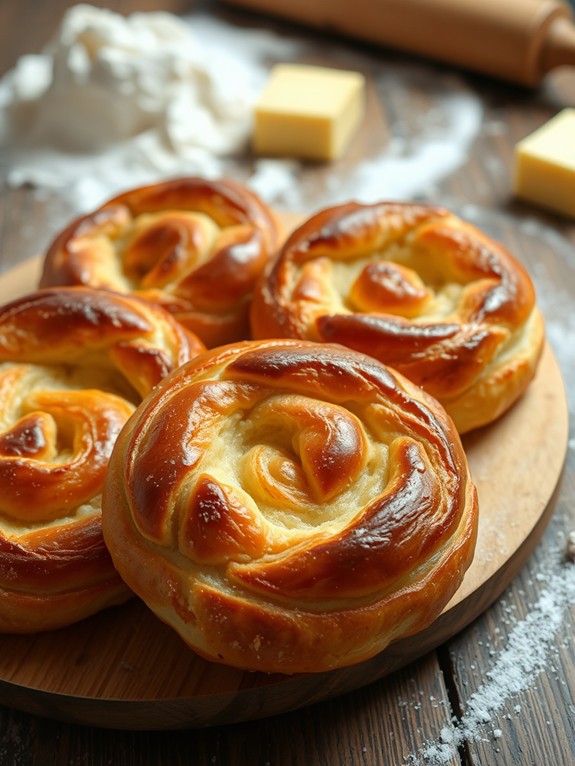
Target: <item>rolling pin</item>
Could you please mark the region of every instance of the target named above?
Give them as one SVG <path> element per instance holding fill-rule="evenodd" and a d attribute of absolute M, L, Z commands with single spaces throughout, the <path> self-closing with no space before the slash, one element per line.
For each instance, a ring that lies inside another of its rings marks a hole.
<path fill-rule="evenodd" d="M 527 86 L 536 86 L 548 71 L 564 65 L 575 66 L 575 28 L 571 7 L 560 0 L 352 0 L 226 0 L 232 4 L 279 16 L 310 26 L 398 49 Z"/>

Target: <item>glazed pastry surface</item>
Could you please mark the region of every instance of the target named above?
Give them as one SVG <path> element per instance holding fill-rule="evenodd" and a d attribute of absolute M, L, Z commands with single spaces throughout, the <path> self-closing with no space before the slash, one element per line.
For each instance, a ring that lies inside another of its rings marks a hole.
<path fill-rule="evenodd" d="M 524 391 L 534 376 L 544 342 L 544 325 L 530 277 L 520 263 L 503 246 L 445 209 L 410 203 L 380 203 L 368 206 L 352 202 L 321 211 L 306 221 L 289 237 L 274 265 L 261 280 L 252 300 L 251 317 L 252 335 L 256 338 L 298 338 L 322 342 L 336 342 L 369 354 L 395 368 L 442 403 L 462 433 L 497 419 Z"/>
<path fill-rule="evenodd" d="M 33 632 L 70 624 L 111 604 L 124 602 L 131 594 L 115 570 L 103 540 L 101 524 L 101 492 L 110 453 L 119 432 L 139 402 L 169 372 L 204 350 L 203 344 L 161 308 L 127 296 L 80 287 L 41 290 L 0 307 L 0 631 Z"/>
<path fill-rule="evenodd" d="M 458 587 L 473 557 L 477 523 L 477 498 L 459 436 L 441 405 L 407 380 L 370 357 L 337 345 L 287 340 L 238 343 L 210 351 L 166 377 L 129 420 L 114 447 L 103 495 L 103 532 L 118 571 L 133 590 L 201 656 L 241 668 L 282 673 L 315 672 L 353 664 L 375 655 L 393 640 L 421 630 L 437 617 Z"/>
<path fill-rule="evenodd" d="M 213 180 L 192 177 L 172 180 L 130 190 L 110 200 L 100 208 L 76 220 L 57 236 L 46 253 L 40 286 L 81 285 L 130 293 L 165 307 L 209 347 L 249 337 L 248 312 L 254 284 L 266 264 L 275 253 L 279 236 L 277 223 L 269 208 L 247 187 L 227 179 Z"/>

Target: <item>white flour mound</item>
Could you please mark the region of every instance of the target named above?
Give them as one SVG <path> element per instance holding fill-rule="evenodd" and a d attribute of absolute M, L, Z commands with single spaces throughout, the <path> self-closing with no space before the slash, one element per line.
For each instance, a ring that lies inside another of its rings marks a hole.
<path fill-rule="evenodd" d="M 204 47 L 187 23 L 168 13 L 135 13 L 127 17 L 87 5 L 77 5 L 67 12 L 56 35 L 41 54 L 22 57 L 0 85 L 0 138 L 10 149 L 8 183 L 14 186 L 29 183 L 46 188 L 65 189 L 72 181 L 91 175 L 91 185 L 102 189 L 103 196 L 119 185 L 145 183 L 151 173 L 181 173 L 183 168 L 214 177 L 222 171 L 219 159 L 243 150 L 250 136 L 252 107 L 261 83 L 243 62 L 212 45 Z"/>
<path fill-rule="evenodd" d="M 351 198 L 370 203 L 382 199 L 407 199 L 433 192 L 434 186 L 467 161 L 470 146 L 481 130 L 483 116 L 480 101 L 461 78 L 451 73 L 434 73 L 416 63 L 394 61 L 383 65 L 378 58 L 339 46 L 317 43 L 320 63 L 372 73 L 374 89 L 371 95 L 375 118 L 369 131 L 360 131 L 347 162 L 318 165 L 287 158 L 254 158 L 249 151 L 254 106 L 274 62 L 306 60 L 309 52 L 305 38 L 271 31 L 246 28 L 198 11 L 185 20 L 164 12 L 135 13 L 127 17 L 84 4 L 70 8 L 51 42 L 40 54 L 23 56 L 0 82 L 0 162 L 6 165 L 7 184 L 14 187 L 31 184 L 39 197 L 50 195 L 66 203 L 70 214 L 88 211 L 120 191 L 174 176 L 199 174 L 205 177 L 238 176 L 269 203 L 281 209 L 313 210 Z M 415 104 L 421 113 L 413 119 Z"/>

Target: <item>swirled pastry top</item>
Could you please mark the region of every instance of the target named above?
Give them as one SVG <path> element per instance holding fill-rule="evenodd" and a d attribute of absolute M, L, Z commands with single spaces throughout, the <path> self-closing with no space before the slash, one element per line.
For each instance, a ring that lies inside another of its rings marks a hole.
<path fill-rule="evenodd" d="M 287 337 L 340 343 L 369 354 L 394 367 L 441 401 L 461 432 L 489 423 L 506 410 L 523 392 L 534 375 L 544 340 L 543 320 L 535 302 L 534 286 L 526 270 L 504 247 L 445 209 L 412 203 L 382 203 L 366 205 L 351 202 L 321 211 L 306 221 L 289 237 L 276 261 L 255 292 L 251 312 L 251 325 L 254 338 Z"/>
<path fill-rule="evenodd" d="M 179 325 L 167 311 L 132 297 L 79 287 L 37 291 L 0 308 L 0 631 L 29 632 L 67 625 L 110 604 L 125 600 L 131 594 L 116 573 L 104 543 L 101 528 L 101 491 L 111 449 L 121 429 L 136 406 L 166 374 L 205 349 L 198 339 Z"/>
<path fill-rule="evenodd" d="M 278 238 L 277 222 L 268 208 L 249 188 L 230 180 L 211 180 L 192 177 L 173 180 L 130 190 L 112 199 L 95 211 L 76 220 L 57 236 L 46 253 L 40 286 L 81 285 L 131 293 L 162 305 L 176 315 L 177 319 L 194 332 L 209 346 L 246 338 L 249 332 L 248 311 L 254 284 L 270 257 L 275 254 Z"/>
<path fill-rule="evenodd" d="M 104 488 L 103 507 L 104 535 L 117 568 L 131 588 L 200 655 L 234 666 L 270 672 L 312 672 L 353 664 L 376 654 L 396 638 L 418 631 L 432 622 L 456 591 L 473 556 L 477 519 L 476 493 L 457 431 L 439 404 L 400 375 L 366 355 L 332 344 L 276 340 L 235 344 L 210 351 L 166 378 L 130 419 L 116 442 Z"/>

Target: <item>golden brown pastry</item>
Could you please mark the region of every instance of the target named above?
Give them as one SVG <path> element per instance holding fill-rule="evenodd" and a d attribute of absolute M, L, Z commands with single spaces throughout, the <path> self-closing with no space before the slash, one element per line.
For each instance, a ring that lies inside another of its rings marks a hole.
<path fill-rule="evenodd" d="M 127 422 L 113 451 L 103 493 L 103 532 L 118 571 L 133 590 L 201 656 L 239 668 L 286 673 L 323 671 L 356 663 L 375 655 L 395 639 L 420 631 L 437 617 L 460 584 L 474 553 L 477 518 L 476 494 L 458 434 L 440 404 L 402 377 L 369 356 L 336 345 L 286 340 L 237 343 L 210 351 L 168 376 Z"/>
<path fill-rule="evenodd" d="M 191 177 L 173 180 L 130 190 L 112 199 L 95 211 L 76 220 L 53 241 L 45 257 L 40 286 L 81 285 L 133 293 L 147 300 L 159 303 L 176 315 L 177 319 L 196 334 L 209 347 L 249 337 L 248 311 L 254 284 L 278 245 L 278 230 L 275 219 L 266 205 L 246 187 L 230 180 L 213 181 Z"/>
<path fill-rule="evenodd" d="M 399 371 L 439 400 L 452 417 L 460 434 L 495 420 L 522 394 L 533 377 L 544 342 L 544 323 L 535 302 L 533 283 L 521 264 L 502 246 L 446 210 L 421 204 L 384 202 L 372 205 L 348 203 L 321 211 L 302 224 L 288 239 L 275 263 L 256 290 L 252 304 L 251 323 L 254 338 L 287 337 L 338 343 L 370 354 Z"/>
<path fill-rule="evenodd" d="M 0 307 L 0 630 L 7 632 L 33 632 L 67 625 L 110 605 L 125 601 L 131 594 L 115 570 L 103 540 L 101 524 L 101 493 L 109 456 L 118 433 L 139 402 L 166 374 L 204 350 L 203 344 L 161 308 L 127 296 L 79 287 L 41 290 Z"/>

